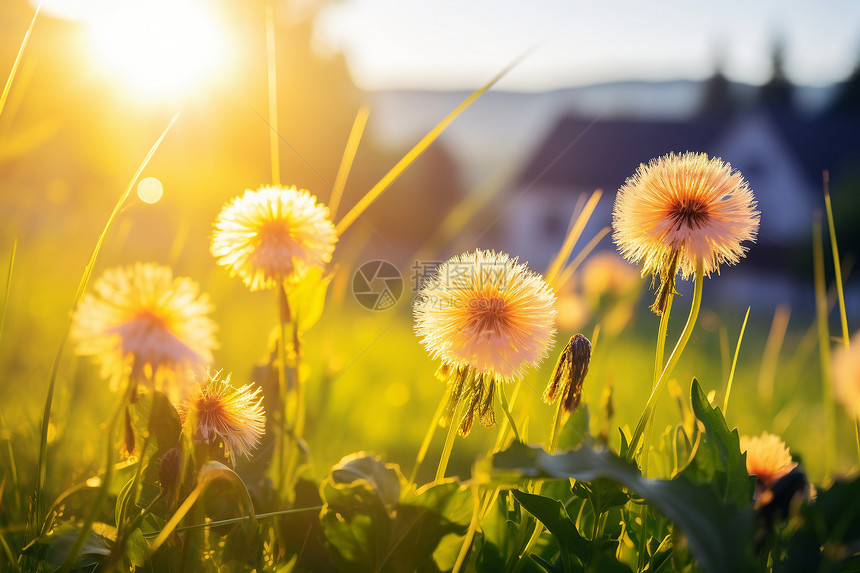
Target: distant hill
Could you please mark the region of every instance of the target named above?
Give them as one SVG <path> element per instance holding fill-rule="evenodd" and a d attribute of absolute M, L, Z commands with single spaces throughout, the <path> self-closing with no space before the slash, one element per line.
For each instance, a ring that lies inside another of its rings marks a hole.
<path fill-rule="evenodd" d="M 466 186 L 473 185 L 497 169 L 512 163 L 523 164 L 562 116 L 573 114 L 588 118 L 670 120 L 676 121 L 691 117 L 696 113 L 702 100 L 704 82 L 688 80 L 661 82 L 617 82 L 533 93 L 491 91 L 485 94 L 455 121 L 441 138 L 461 165 Z M 470 94 L 465 91 L 427 91 L 393 90 L 370 93 L 371 115 L 369 129 L 380 144 L 397 148 L 407 147 L 414 143 Z M 797 86 L 794 93 L 799 111 L 812 115 L 824 108 L 832 96 L 832 87 Z M 730 89 L 733 97 L 741 104 L 753 104 L 758 87 L 746 84 L 730 83 Z"/>

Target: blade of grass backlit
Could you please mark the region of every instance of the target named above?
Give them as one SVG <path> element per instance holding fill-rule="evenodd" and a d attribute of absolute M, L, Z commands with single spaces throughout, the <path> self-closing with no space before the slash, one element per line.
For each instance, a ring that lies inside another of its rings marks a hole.
<path fill-rule="evenodd" d="M 425 151 L 458 116 L 511 70 L 516 65 L 521 61 L 522 56 L 510 64 L 486 84 L 471 94 L 432 129 L 372 188 L 346 214 L 336 225 L 337 234 L 341 236 L 360 215 L 395 181 L 397 177 Z"/>
<path fill-rule="evenodd" d="M 67 322 L 53 366 L 43 413 L 40 438 L 39 461 L 35 497 L 35 506 L 38 518 L 44 517 L 44 497 L 47 475 L 47 439 L 53 396 L 60 363 L 64 348 L 72 323 L 73 313 L 82 298 L 92 274 L 95 263 L 108 231 L 130 195 L 135 184 L 179 116 L 178 112 L 171 120 L 144 158 L 131 180 L 114 207 L 99 237 L 79 283 L 71 308 Z"/>
<path fill-rule="evenodd" d="M 2 336 L 4 328 L 11 286 L 12 273 L 13 273 L 15 257 L 17 248 L 17 239 L 14 240 L 9 263 L 2 310 L 0 313 L 0 341 L 2 341 Z"/>
<path fill-rule="evenodd" d="M 570 230 L 565 238 L 563 245 L 550 265 L 546 273 L 546 280 L 549 284 L 553 284 L 558 274 L 569 257 L 585 226 L 593 213 L 602 194 L 602 189 L 597 189 L 592 194 L 579 214 L 576 218 L 575 222 L 570 226 Z"/>
<path fill-rule="evenodd" d="M 368 107 L 364 106 L 359 109 L 357 114 L 347 142 L 335 180 L 328 206 L 330 211 L 330 216 L 333 221 L 337 213 L 349 174 L 367 122 L 370 112 Z"/>
<path fill-rule="evenodd" d="M 41 8 L 41 1 L 36 9 L 30 24 L 20 46 L 3 91 L 0 95 L 0 114 L 1 116 L 10 92 L 16 74 L 21 62 L 24 51 L 27 45 L 32 31 Z"/>
<path fill-rule="evenodd" d="M 834 219 L 829 191 L 829 175 L 828 171 L 824 171 L 823 176 L 823 185 L 825 202 L 834 268 L 836 286 L 838 298 L 842 331 L 842 342 L 846 351 L 848 350 L 850 341 L 846 310 L 842 276 L 840 260 L 836 236 Z"/>
<path fill-rule="evenodd" d="M 272 182 L 275 186 L 280 184 L 279 154 L 279 146 L 278 137 L 279 129 L 277 107 L 277 78 L 275 42 L 274 18 L 272 5 L 265 8 L 266 29 L 267 63 L 268 97 L 269 116 L 270 156 L 272 175 Z"/>
<path fill-rule="evenodd" d="M 728 378 L 723 407 L 723 413 L 724 417 L 726 414 L 730 396 L 739 353 L 745 330 L 749 316 L 751 307 L 748 307 L 740 332 Z"/>
<path fill-rule="evenodd" d="M 577 255 L 569 265 L 567 265 L 559 275 L 554 285 L 556 288 L 560 288 L 568 281 L 584 260 L 596 247 L 603 238 L 611 231 L 608 226 L 601 229 Z"/>
<path fill-rule="evenodd" d="M 840 258 L 838 249 L 835 229 L 835 225 L 829 191 L 829 172 L 825 170 L 823 173 L 823 187 L 832 253 L 839 306 L 842 332 L 842 341 L 845 351 L 848 352 L 850 345 L 850 339 L 844 295 Z M 854 419 L 855 438 L 858 455 L 860 458 L 860 420 Z"/>
<path fill-rule="evenodd" d="M 425 243 L 413 258 L 421 261 L 434 254 L 441 247 L 446 245 L 456 237 L 460 237 L 464 234 L 466 227 L 505 187 L 519 167 L 514 165 L 505 165 L 464 195 L 462 199 L 449 211 L 435 232 Z"/>
<path fill-rule="evenodd" d="M 826 290 L 824 264 L 824 254 L 820 212 L 817 212 L 813 225 L 814 273 L 818 340 L 820 364 L 822 380 L 822 397 L 825 422 L 824 435 L 824 482 L 829 484 L 836 456 L 835 439 L 835 406 L 831 380 L 830 361 L 831 357 L 829 328 L 828 321 L 828 308 Z"/>
<path fill-rule="evenodd" d="M 785 305 L 779 305 L 775 311 L 771 328 L 765 345 L 757 384 L 759 397 L 762 402 L 768 402 L 772 397 L 777 368 L 779 364 L 779 357 L 784 341 L 790 316 L 790 308 Z"/>

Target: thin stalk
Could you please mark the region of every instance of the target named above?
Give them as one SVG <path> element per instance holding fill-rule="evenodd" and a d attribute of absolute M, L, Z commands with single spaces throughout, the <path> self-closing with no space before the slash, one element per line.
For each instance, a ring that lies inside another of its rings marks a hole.
<path fill-rule="evenodd" d="M 842 273 L 831 202 L 829 191 L 829 173 L 825 170 L 823 179 L 824 187 L 825 203 L 834 268 L 835 280 L 839 305 L 843 345 L 846 351 L 849 349 L 850 341 L 843 285 Z"/>
<path fill-rule="evenodd" d="M 655 363 L 652 384 L 652 392 L 656 386 L 660 375 L 664 367 L 665 347 L 671 310 L 674 299 L 674 292 L 670 291 L 666 297 L 666 301 L 665 308 L 661 316 L 658 328 L 658 335 L 655 353 Z M 643 476 L 647 476 L 649 460 L 649 455 L 647 449 L 641 461 L 641 471 Z M 652 436 L 652 431 L 653 427 L 652 420 L 649 420 L 646 427 L 644 440 L 646 444 L 650 444 Z"/>
<path fill-rule="evenodd" d="M 3 550 L 10 565 L 16 571 L 21 571 L 20 566 L 17 561 L 9 545 L 4 536 L 0 532 L 0 546 Z"/>
<path fill-rule="evenodd" d="M 750 312 L 750 307 L 748 307 L 740 332 L 733 359 L 727 383 L 726 393 L 724 399 L 723 412 L 723 416 L 726 416 L 735 371 L 740 349 Z"/>
<path fill-rule="evenodd" d="M 507 432 L 509 428 L 509 422 L 506 416 L 499 425 L 499 433 L 494 447 L 494 451 L 499 451 L 503 446 L 507 438 Z M 515 404 L 523 383 L 523 379 L 519 379 L 515 384 L 511 399 L 510 404 Z"/>
<path fill-rule="evenodd" d="M 151 439 L 151 435 L 147 434 L 141 447 L 139 460 L 135 472 L 132 490 L 133 499 L 136 504 L 139 499 L 140 488 L 144 466 L 144 458 Z"/>
<path fill-rule="evenodd" d="M 289 304 L 285 287 L 281 285 L 278 290 L 279 318 L 279 335 L 278 346 L 280 365 L 278 372 L 279 398 L 280 402 L 277 417 L 276 438 L 278 442 L 278 474 L 275 482 L 279 493 L 283 487 L 287 468 L 287 457 L 285 444 L 287 423 L 289 406 L 287 378 L 287 357 L 286 340 L 288 325 L 291 315 Z"/>
<path fill-rule="evenodd" d="M 478 519 L 480 511 L 480 500 L 478 494 L 478 485 L 472 484 L 473 509 L 473 513 L 471 521 L 463 542 L 462 546 L 451 573 L 459 573 L 464 563 L 469 550 L 472 544 L 473 538 L 478 526 Z"/>
<path fill-rule="evenodd" d="M 345 188 L 346 183 L 369 116 L 370 111 L 368 107 L 363 106 L 358 111 L 345 148 L 332 190 L 328 205 L 330 212 L 330 221 L 335 219 Z"/>
<path fill-rule="evenodd" d="M 650 395 L 645 407 L 632 436 L 627 454 L 629 460 L 633 460 L 639 442 L 642 437 L 646 425 L 652 418 L 657 397 L 661 389 L 671 374 L 686 346 L 696 322 L 701 304 L 704 274 L 703 267 L 703 260 L 698 260 L 695 280 L 693 298 L 689 315 L 683 331 Z"/>
<path fill-rule="evenodd" d="M 409 478 L 409 483 L 415 483 L 418 471 L 426 456 L 428 450 L 433 438 L 440 419 L 443 413 L 450 394 L 450 389 L 447 389 L 431 419 L 431 423 L 419 449 L 416 460 Z"/>
<path fill-rule="evenodd" d="M 270 139 L 270 156 L 272 175 L 272 181 L 274 185 L 280 185 L 279 152 L 279 131 L 277 101 L 277 77 L 275 43 L 274 16 L 272 6 L 266 6 L 265 12 L 266 26 L 267 66 L 269 123 L 270 127 L 269 133 Z"/>
<path fill-rule="evenodd" d="M 178 532 L 202 528 L 208 528 L 226 525 L 246 522 L 250 520 L 250 516 L 246 515 L 245 516 L 201 523 L 179 527 L 176 527 L 171 531 Z M 318 511 L 322 509 L 322 505 L 308 507 L 289 509 L 254 515 L 257 520 L 268 518 L 301 513 L 311 511 Z M 144 536 L 158 536 L 161 532 L 156 532 L 144 533 Z"/>
<path fill-rule="evenodd" d="M 850 348 L 850 339 L 845 301 L 841 266 L 836 236 L 834 219 L 829 191 L 829 172 L 824 170 L 823 179 L 823 186 L 825 198 L 825 202 L 831 246 L 834 268 L 835 279 L 839 305 L 843 347 L 847 353 Z M 855 434 L 858 456 L 860 459 L 860 420 L 855 419 Z"/>
<path fill-rule="evenodd" d="M 517 441 L 522 442 L 522 440 L 518 431 L 507 400 L 502 383 L 498 383 L 497 385 L 500 404 Z"/>
<path fill-rule="evenodd" d="M 94 523 L 108 494 L 115 468 L 114 456 L 116 427 L 121 414 L 128 403 L 135 384 L 129 379 L 126 387 L 110 416 L 106 427 L 107 439 L 107 448 L 105 472 L 96 498 L 70 550 L 62 564 L 61 571 L 68 571 L 74 566 L 83 544 L 90 535 Z"/>
<path fill-rule="evenodd" d="M 556 452 L 561 431 L 562 422 L 564 415 L 564 400 L 562 396 L 559 396 L 557 400 L 557 404 L 550 436 L 548 453 L 553 454 Z"/>
<path fill-rule="evenodd" d="M 7 101 L 15 77 L 23 56 L 24 51 L 27 45 L 38 15 L 41 9 L 42 3 L 41 1 L 36 9 L 30 24 L 21 43 L 14 62 L 0 98 L 0 115 L 1 115 Z"/>
<path fill-rule="evenodd" d="M 465 405 L 465 401 L 461 398 L 456 406 L 454 414 L 450 421 L 445 443 L 443 449 L 437 469 L 434 481 L 438 482 L 444 478 L 447 467 L 457 433 L 458 426 L 458 422 L 462 414 L 462 411 Z"/>
<path fill-rule="evenodd" d="M 119 530 L 117 534 L 117 539 L 112 548 L 108 558 L 104 573 L 112 573 L 115 569 L 117 564 L 121 559 L 130 535 L 133 531 L 139 527 L 142 521 L 152 510 L 155 505 L 165 495 L 162 489 L 144 509 L 126 523 L 121 526 L 117 524 Z"/>
<path fill-rule="evenodd" d="M 158 534 L 155 540 L 151 543 L 147 558 L 151 557 L 167 539 L 179 523 L 189 511 L 202 493 L 206 486 L 206 482 L 200 482 L 194 488 Z"/>
<path fill-rule="evenodd" d="M 359 200 L 344 216 L 336 225 L 337 235 L 342 235 L 357 218 L 398 178 L 400 174 L 424 152 L 460 114 L 511 70 L 522 58 L 518 58 L 499 73 L 486 84 L 475 91 L 471 94 L 435 126 L 398 161 L 393 168 Z"/>
<path fill-rule="evenodd" d="M 8 269 L 7 278 L 4 295 L 3 307 L 0 313 L 0 339 L 1 341 L 4 327 L 11 287 L 11 282 L 14 266 L 15 257 L 17 248 L 17 239 L 14 239 Z"/>
<path fill-rule="evenodd" d="M 176 113 L 142 161 L 125 190 L 114 207 L 99 237 L 85 269 L 77 290 L 61 341 L 54 361 L 43 413 L 41 426 L 38 470 L 34 504 L 38 516 L 44 515 L 44 491 L 47 479 L 47 437 L 54 392 L 61 359 L 65 345 L 72 323 L 74 311 L 82 298 L 92 274 L 96 260 L 109 230 L 130 195 L 135 184 L 158 148 L 178 118 L 180 113 Z"/>
<path fill-rule="evenodd" d="M 813 224 L 814 270 L 816 301 L 816 307 L 819 354 L 822 379 L 822 399 L 825 419 L 824 438 L 824 482 L 829 483 L 836 457 L 835 412 L 835 398 L 833 393 L 830 367 L 831 353 L 825 278 L 823 242 L 821 224 L 817 217 Z"/>

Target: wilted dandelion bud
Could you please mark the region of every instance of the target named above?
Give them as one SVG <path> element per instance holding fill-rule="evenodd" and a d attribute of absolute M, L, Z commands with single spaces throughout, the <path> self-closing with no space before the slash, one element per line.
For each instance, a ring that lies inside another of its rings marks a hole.
<path fill-rule="evenodd" d="M 178 488 L 182 480 L 183 466 L 183 456 L 181 450 L 177 448 L 173 448 L 164 453 L 161 459 L 158 475 L 158 479 L 162 490 L 168 495 L 172 495 Z"/>
<path fill-rule="evenodd" d="M 559 357 L 548 386 L 544 394 L 544 402 L 551 403 L 559 396 L 562 401 L 564 410 L 568 413 L 574 412 L 580 403 L 583 383 L 588 371 L 592 348 L 590 341 L 581 334 L 576 334 L 569 342 Z"/>
<path fill-rule="evenodd" d="M 448 404 L 440 423 L 447 425 L 462 404 L 462 418 L 456 422 L 462 435 L 468 435 L 476 416 L 486 427 L 494 424 L 494 394 L 498 384 L 521 378 L 528 369 L 535 366 L 545 358 L 555 335 L 555 295 L 542 278 L 504 253 L 476 250 L 452 258 L 438 267 L 433 278 L 425 282 L 414 304 L 415 331 L 432 357 L 443 360 L 435 376 L 449 384 L 450 394 Z"/>
<path fill-rule="evenodd" d="M 673 293 L 677 272 L 685 279 L 694 275 L 700 261 L 705 276 L 718 271 L 721 264 L 736 264 L 747 250 L 742 242 L 755 240 L 760 218 L 752 192 L 739 172 L 718 158 L 709 158 L 706 154 L 688 152 L 678 155 L 672 153 L 640 166 L 618 191 L 613 211 L 614 240 L 623 256 L 632 262 L 643 264 L 642 275 L 651 275 L 660 282 L 652 310 L 659 315 L 663 313 L 669 294 Z"/>

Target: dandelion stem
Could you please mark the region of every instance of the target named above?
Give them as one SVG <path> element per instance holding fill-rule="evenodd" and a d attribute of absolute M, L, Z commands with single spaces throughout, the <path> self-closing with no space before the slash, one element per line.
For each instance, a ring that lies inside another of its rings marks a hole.
<path fill-rule="evenodd" d="M 557 449 L 561 431 L 562 423 L 564 416 L 564 396 L 559 396 L 557 400 L 557 404 L 550 436 L 550 439 L 548 449 L 548 453 L 553 454 L 555 453 Z"/>
<path fill-rule="evenodd" d="M 724 398 L 723 411 L 723 416 L 726 416 L 734 376 L 740 349 L 750 312 L 750 307 L 748 307 L 740 332 L 733 359 L 727 383 L 726 393 Z"/>
<path fill-rule="evenodd" d="M 287 326 L 290 319 L 290 308 L 284 283 L 278 288 L 279 314 L 279 329 L 278 346 L 280 365 L 278 373 L 279 397 L 280 401 L 277 418 L 276 435 L 278 442 L 278 475 L 276 481 L 278 492 L 283 488 L 287 467 L 287 461 L 285 444 L 289 402 L 287 398 L 288 391 L 287 378 L 287 355 L 286 344 Z"/>
<path fill-rule="evenodd" d="M 450 388 L 444 394 L 436 410 L 431 419 L 431 423 L 419 449 L 409 480 L 410 483 L 415 483 L 418 471 L 423 462 L 432 440 L 449 397 Z"/>
<path fill-rule="evenodd" d="M 444 478 L 448 463 L 456 436 L 460 418 L 465 404 L 465 400 L 460 399 L 457 404 L 454 414 L 449 422 L 448 431 L 443 449 L 437 469 L 434 481 L 438 482 Z"/>
<path fill-rule="evenodd" d="M 653 416 L 656 398 L 660 390 L 672 372 L 680 357 L 690 337 L 696 322 L 701 304 L 704 274 L 703 267 L 703 262 L 701 259 L 697 262 L 693 298 L 689 315 L 683 331 L 651 393 L 635 429 L 628 448 L 627 457 L 630 461 L 634 458 L 645 428 Z"/>
<path fill-rule="evenodd" d="M 656 386 L 664 366 L 665 350 L 665 345 L 667 336 L 669 320 L 674 297 L 674 292 L 670 290 L 666 297 L 665 309 L 661 315 L 658 331 L 657 345 L 655 353 L 655 364 L 652 385 L 652 392 Z M 652 434 L 652 420 L 649 419 L 645 432 L 643 450 L 646 452 L 641 461 L 641 469 L 643 476 L 647 476 L 647 471 L 649 459 L 648 452 Z"/>
<path fill-rule="evenodd" d="M 522 442 L 522 440 L 518 431 L 509 405 L 505 393 L 502 382 L 497 384 L 500 404 L 517 441 Z"/>
<path fill-rule="evenodd" d="M 134 382 L 128 379 L 126 387 L 117 403 L 108 420 L 106 431 L 107 437 L 106 465 L 104 475 L 96 499 L 93 503 L 87 516 L 70 550 L 62 564 L 60 571 L 68 571 L 74 566 L 83 544 L 90 535 L 94 523 L 108 495 L 115 468 L 114 455 L 115 444 L 114 439 L 117 424 L 122 412 L 129 402 L 131 395 L 134 390 Z"/>

